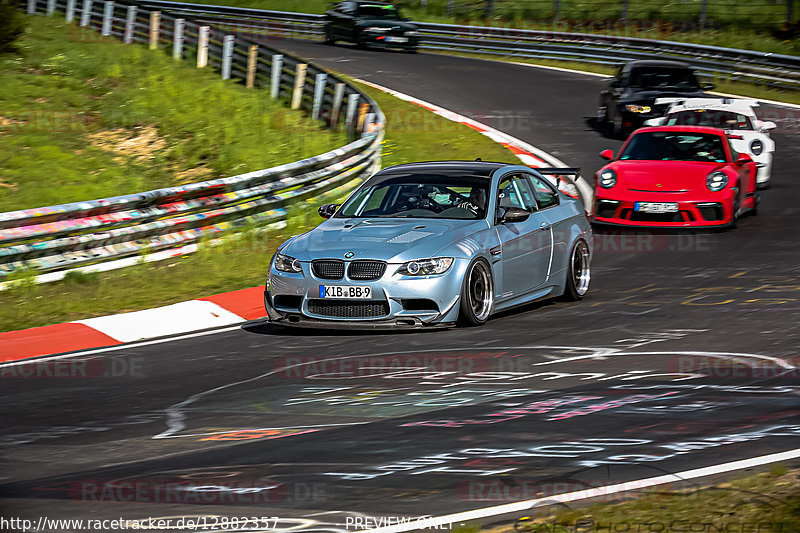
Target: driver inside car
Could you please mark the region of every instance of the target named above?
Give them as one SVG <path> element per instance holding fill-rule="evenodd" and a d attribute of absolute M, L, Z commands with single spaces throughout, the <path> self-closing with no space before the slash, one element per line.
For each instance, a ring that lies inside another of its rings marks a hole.
<path fill-rule="evenodd" d="M 486 201 L 485 203 L 486 196 L 485 191 L 479 187 L 472 187 L 468 200 L 458 203 L 458 207 L 467 209 L 479 216 L 483 216 L 485 209 Z"/>

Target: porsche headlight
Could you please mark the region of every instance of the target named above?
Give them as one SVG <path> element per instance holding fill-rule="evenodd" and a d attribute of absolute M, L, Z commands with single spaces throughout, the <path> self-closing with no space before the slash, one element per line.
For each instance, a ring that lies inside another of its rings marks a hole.
<path fill-rule="evenodd" d="M 378 33 L 383 33 L 389 31 L 390 28 L 384 27 L 367 27 L 363 30 L 367 32 Z"/>
<path fill-rule="evenodd" d="M 605 169 L 600 172 L 598 179 L 598 183 L 601 187 L 606 188 L 612 188 L 617 182 L 617 176 L 615 172 L 611 169 Z"/>
<path fill-rule="evenodd" d="M 710 191 L 715 192 L 722 190 L 728 183 L 728 176 L 724 172 L 716 171 L 708 175 L 706 182 L 707 187 Z"/>
<path fill-rule="evenodd" d="M 412 276 L 419 276 L 443 274 L 449 269 L 452 264 L 454 259 L 451 257 L 441 257 L 439 258 L 433 258 L 410 261 L 402 265 L 397 272 L 400 274 Z"/>
<path fill-rule="evenodd" d="M 651 107 L 646 105 L 630 104 L 625 106 L 626 110 L 633 113 L 641 113 L 639 114 L 648 113 L 651 111 Z"/>
<path fill-rule="evenodd" d="M 278 270 L 283 272 L 296 273 L 302 272 L 301 264 L 299 260 L 289 256 L 278 253 L 275 258 L 275 268 Z"/>
<path fill-rule="evenodd" d="M 750 145 L 750 150 L 753 155 L 759 155 L 763 152 L 764 146 L 764 142 L 759 139 L 754 139 Z"/>

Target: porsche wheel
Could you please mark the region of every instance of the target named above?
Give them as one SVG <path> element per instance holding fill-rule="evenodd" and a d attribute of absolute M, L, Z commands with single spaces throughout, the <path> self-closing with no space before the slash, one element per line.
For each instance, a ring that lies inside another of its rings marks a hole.
<path fill-rule="evenodd" d="M 493 282 L 490 265 L 483 259 L 477 259 L 469 266 L 463 282 L 460 304 L 459 322 L 463 325 L 470 326 L 477 326 L 486 322 L 492 310 L 494 297 Z"/>
<path fill-rule="evenodd" d="M 586 242 L 582 240 L 578 240 L 574 245 L 570 255 L 565 286 L 564 298 L 571 301 L 576 301 L 581 300 L 588 290 L 591 278 L 590 259 L 590 254 Z"/>

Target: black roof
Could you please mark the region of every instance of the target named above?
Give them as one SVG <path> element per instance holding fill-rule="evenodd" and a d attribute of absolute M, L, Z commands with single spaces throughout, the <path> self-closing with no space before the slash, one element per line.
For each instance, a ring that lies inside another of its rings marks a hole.
<path fill-rule="evenodd" d="M 494 171 L 500 168 L 510 166 L 518 166 L 519 164 L 511 163 L 476 161 L 431 161 L 429 162 L 421 162 L 402 164 L 388 167 L 380 171 L 380 175 L 391 174 L 423 173 L 440 174 L 456 173 L 465 175 L 490 177 Z"/>

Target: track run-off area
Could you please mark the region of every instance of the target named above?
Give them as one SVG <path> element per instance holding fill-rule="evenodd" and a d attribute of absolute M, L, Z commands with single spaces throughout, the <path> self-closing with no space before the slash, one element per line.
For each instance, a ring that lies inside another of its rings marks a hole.
<path fill-rule="evenodd" d="M 194 518 L 221 526 L 228 519 L 250 519 L 237 530 L 352 531 L 375 528 L 403 516 L 441 516 L 788 452 L 800 447 L 800 242 L 797 227 L 800 210 L 800 110 L 767 104 L 758 109 L 760 118 L 778 123 L 772 186 L 763 192 L 759 215 L 741 218 L 738 229 L 718 232 L 596 229 L 591 290 L 581 303 L 543 302 L 494 317 L 484 327 L 395 333 L 358 333 L 280 329 L 258 321 L 236 327 L 0 366 L 2 430 L 0 449 L 0 516 L 21 518 L 135 520 Z M 399 91 L 466 116 L 518 138 L 582 170 L 588 180 L 602 164 L 598 152 L 622 145 L 593 127 L 601 78 L 572 72 L 440 55 L 381 52 L 289 40 L 269 43 L 333 70 Z"/>

